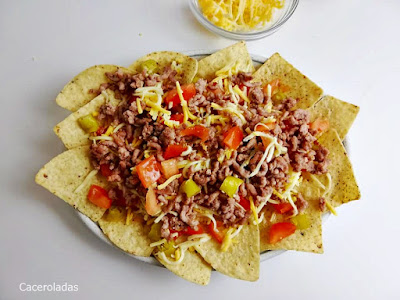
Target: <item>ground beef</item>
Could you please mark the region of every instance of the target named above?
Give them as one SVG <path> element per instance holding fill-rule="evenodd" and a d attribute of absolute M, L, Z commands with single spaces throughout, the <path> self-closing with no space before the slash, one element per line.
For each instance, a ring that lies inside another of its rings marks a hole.
<path fill-rule="evenodd" d="M 240 197 L 253 197 L 256 207 L 272 195 L 273 190 L 281 191 L 287 186 L 290 169 L 297 172 L 306 171 L 315 174 L 323 174 L 327 172 L 329 151 L 316 141 L 315 133 L 309 129 L 310 116 L 308 111 L 300 109 L 294 110 L 297 101 L 291 98 L 285 99 L 270 112 L 263 107 L 267 100 L 259 83 L 253 83 L 251 74 L 240 72 L 230 78 L 234 85 L 238 85 L 245 93 L 247 90 L 251 103 L 246 103 L 241 99 L 239 104 L 231 94 L 224 94 L 219 84 L 200 79 L 195 83 L 196 95 L 187 100 L 190 111 L 200 118 L 192 123 L 208 127 L 208 138 L 203 143 L 198 137 L 188 136 L 182 137 L 180 132 L 189 126 L 183 123 L 177 128 L 171 128 L 165 125 L 160 118 L 153 119 L 142 102 L 143 113 L 139 114 L 134 91 L 139 87 L 156 85 L 161 82 L 164 93 L 176 87 L 176 71 L 167 66 L 160 75 L 143 72 L 136 74 L 126 74 L 120 69 L 113 73 L 107 74 L 108 82 L 100 86 L 98 92 L 107 88 L 113 90 L 121 101 L 116 107 L 107 103 L 100 108 L 98 119 L 105 131 L 109 125 L 115 127 L 123 123 L 126 125 L 111 134 L 113 141 L 99 140 L 89 146 L 94 167 L 102 172 L 113 187 L 109 191 L 109 196 L 115 203 L 140 207 L 147 190 L 142 185 L 135 168 L 145 157 L 145 153 L 152 153 L 159 164 L 164 160 L 163 153 L 168 146 L 175 144 L 190 146 L 192 150 L 190 154 L 176 159 L 201 162 L 205 165 L 194 165 L 184 169 L 184 176 L 171 182 L 161 190 L 155 189 L 156 195 L 165 215 L 161 221 L 161 237 L 171 239 L 171 230 L 178 231 L 184 230 L 188 227 L 197 228 L 199 220 L 195 206 L 200 205 L 213 211 L 217 220 L 228 226 L 243 224 L 251 214 L 238 204 Z M 255 129 L 256 124 L 271 116 L 277 120 L 275 126 L 269 133 L 275 137 L 284 150 L 282 154 L 267 161 L 259 162 L 264 155 L 265 147 L 260 137 L 254 137 L 246 142 L 241 142 L 238 148 L 228 155 L 224 141 L 226 132 L 233 126 L 241 127 L 245 136 Z M 231 198 L 220 190 L 221 185 L 228 175 L 238 177 L 245 181 L 240 185 L 238 194 Z M 182 180 L 192 179 L 202 190 L 194 197 L 187 197 L 180 189 Z M 200 110 L 206 114 L 221 114 L 229 118 L 226 123 L 208 126 Z M 242 112 L 244 119 L 225 111 L 221 112 L 212 109 L 211 102 L 226 108 L 230 101 Z M 308 202 L 298 193 L 296 203 L 300 213 L 307 208 Z M 183 113 L 180 107 L 170 108 L 173 114 Z M 157 184 L 165 183 L 167 179 L 162 173 Z M 260 163 L 260 169 L 250 177 Z"/>
<path fill-rule="evenodd" d="M 249 91 L 250 99 L 256 103 L 257 104 L 262 104 L 264 101 L 264 95 L 262 89 L 259 87 L 251 87 Z"/>

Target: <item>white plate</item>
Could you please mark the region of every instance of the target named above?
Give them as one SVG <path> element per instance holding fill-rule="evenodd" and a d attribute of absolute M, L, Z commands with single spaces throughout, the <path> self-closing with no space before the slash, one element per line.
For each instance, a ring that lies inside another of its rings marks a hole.
<path fill-rule="evenodd" d="M 144 257 L 133 255 L 129 253 L 122 250 L 114 245 L 104 234 L 96 222 L 94 222 L 89 218 L 83 214 L 77 211 L 78 215 L 84 224 L 100 239 L 109 245 L 117 249 L 134 258 L 139 260 L 153 265 L 162 266 L 154 257 Z M 260 261 L 264 261 L 272 258 L 287 251 L 285 250 L 273 250 L 269 251 L 265 251 L 260 254 Z M 213 53 L 217 51 L 203 50 L 185 52 L 183 53 L 197 59 L 200 59 Z M 253 62 L 256 67 L 264 63 L 266 58 L 261 56 L 255 55 L 251 55 Z M 328 218 L 330 214 L 326 213 L 323 217 L 323 222 Z"/>

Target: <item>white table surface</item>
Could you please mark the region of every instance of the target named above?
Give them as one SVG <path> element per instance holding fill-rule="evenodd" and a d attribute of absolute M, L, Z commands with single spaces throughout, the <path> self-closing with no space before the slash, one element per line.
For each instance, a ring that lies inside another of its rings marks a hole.
<path fill-rule="evenodd" d="M 291 252 L 262 263 L 259 282 L 253 283 L 235 280 L 213 272 L 209 287 L 196 286 L 173 275 L 166 270 L 136 261 L 100 241 L 81 223 L 73 209 L 34 183 L 34 175 L 44 163 L 63 150 L 61 143 L 52 132 L 52 127 L 69 114 L 55 104 L 54 98 L 66 82 L 83 69 L 94 64 L 109 63 L 127 65 L 142 55 L 155 50 L 175 50 L 180 51 L 221 48 L 234 42 L 212 35 L 194 20 L 184 0 L 110 1 L 0 1 L 0 65 L 1 107 L 0 130 L 1 156 L 0 189 L 1 193 L 0 228 L 0 299 L 161 299 L 328 299 L 394 299 L 399 290 L 400 203 L 399 190 L 399 132 L 400 42 L 400 1 L 344 0 L 327 1 L 302 0 L 291 20 L 278 32 L 265 39 L 248 43 L 251 53 L 268 56 L 277 51 L 324 88 L 325 92 L 361 106 L 361 111 L 349 135 L 351 143 L 351 157 L 362 192 L 362 200 L 338 208 L 339 216 L 330 218 L 324 225 L 324 242 L 325 254 L 321 255 Z M 79 291 L 73 293 L 21 292 L 18 285 L 23 282 L 30 284 L 79 284 Z"/>

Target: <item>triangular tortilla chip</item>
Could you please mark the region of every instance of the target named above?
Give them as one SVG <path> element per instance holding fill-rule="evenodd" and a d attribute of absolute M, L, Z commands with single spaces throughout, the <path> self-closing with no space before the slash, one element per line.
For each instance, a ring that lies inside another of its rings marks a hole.
<path fill-rule="evenodd" d="M 329 120 L 330 128 L 335 129 L 338 133 L 341 141 L 343 140 L 353 123 L 358 113 L 360 108 L 357 106 L 347 102 L 345 102 L 331 96 L 324 96 L 321 100 L 316 103 L 310 110 L 311 114 L 311 120 L 313 121 L 318 118 L 327 119 Z"/>
<path fill-rule="evenodd" d="M 272 213 L 275 211 L 270 204 L 264 209 L 265 219 L 260 225 L 260 247 L 261 251 L 270 250 L 276 250 L 280 249 L 302 251 L 318 253 L 323 253 L 322 236 L 322 229 L 321 212 L 318 206 L 318 197 L 317 190 L 314 189 L 312 184 L 307 187 L 308 183 L 304 184 L 298 189 L 309 203 L 309 207 L 302 213 L 306 214 L 310 223 L 310 227 L 303 230 L 298 229 L 295 233 L 275 244 L 269 244 L 268 241 L 269 230 L 272 224 L 271 224 L 270 220 Z M 283 222 L 288 222 L 287 217 L 280 214 L 276 214 L 274 223 Z M 310 187 L 313 191 L 311 194 L 305 190 Z"/>
<path fill-rule="evenodd" d="M 146 55 L 140 58 L 129 66 L 128 68 L 135 73 L 141 72 L 142 69 L 141 66 L 143 62 L 150 59 L 156 61 L 158 66 L 158 72 L 162 72 L 165 67 L 170 65 L 174 61 L 181 66 L 181 71 L 177 74 L 176 79 L 181 83 L 190 83 L 193 79 L 197 72 L 198 64 L 197 60 L 195 59 L 180 53 L 168 51 L 162 51 L 158 52 L 154 52 Z"/>
<path fill-rule="evenodd" d="M 56 98 L 56 103 L 62 107 L 67 109 L 71 111 L 75 111 L 96 97 L 96 95 L 88 91 L 91 89 L 97 90 L 101 84 L 109 81 L 105 74 L 107 72 L 115 72 L 118 68 L 122 68 L 126 72 L 130 71 L 126 69 L 115 65 L 96 65 L 85 70 L 80 73 L 71 80 L 63 89 Z"/>
<path fill-rule="evenodd" d="M 149 257 L 154 249 L 150 246 L 151 242 L 148 236 L 148 229 L 145 227 L 141 218 L 135 218 L 130 224 L 126 224 L 126 214 L 122 213 L 118 214 L 116 218 L 114 213 L 112 219 L 108 218 L 108 211 L 98 222 L 100 227 L 104 233 L 112 243 L 124 251 L 134 255 Z M 118 208 L 111 208 L 114 210 L 118 210 Z"/>
<path fill-rule="evenodd" d="M 332 188 L 325 198 L 329 203 L 335 207 L 347 202 L 360 199 L 361 196 L 360 191 L 355 178 L 352 166 L 345 149 L 338 134 L 335 129 L 330 129 L 322 135 L 318 140 L 322 145 L 329 149 L 330 152 L 328 158 L 330 161 L 329 170 L 332 180 Z M 326 186 L 328 185 L 327 175 L 317 175 L 318 180 Z"/>
<path fill-rule="evenodd" d="M 251 57 L 247 49 L 245 42 L 242 41 L 233 45 L 218 51 L 200 60 L 198 67 L 197 77 L 204 78 L 208 80 L 212 80 L 215 76 L 215 72 L 231 64 L 237 63 L 239 71 L 248 72 L 253 72 L 254 68 Z"/>
<path fill-rule="evenodd" d="M 243 226 L 242 230 L 240 232 L 234 239 L 234 240 L 226 252 L 221 252 L 221 244 L 212 239 L 195 247 L 202 257 L 217 271 L 234 278 L 250 281 L 256 281 L 259 277 L 260 252 L 259 233 L 258 226 L 251 223 Z"/>
<path fill-rule="evenodd" d="M 66 148 L 71 149 L 78 146 L 86 145 L 90 144 L 89 134 L 84 131 L 80 126 L 77 120 L 81 117 L 92 113 L 98 111 L 101 106 L 107 101 L 112 104 L 116 104 L 120 101 L 114 98 L 114 92 L 110 90 L 106 90 L 106 94 L 101 94 L 91 101 L 70 115 L 54 127 L 54 131 L 58 137 L 62 140 Z"/>
<path fill-rule="evenodd" d="M 263 85 L 276 79 L 279 79 L 281 84 L 290 87 L 289 91 L 285 92 L 286 96 L 299 100 L 294 108 L 300 108 L 305 109 L 310 107 L 319 100 L 323 93 L 323 90 L 284 59 L 277 53 L 274 53 L 253 75 L 255 81 L 261 81 Z"/>
<path fill-rule="evenodd" d="M 202 285 L 206 285 L 209 283 L 211 275 L 211 267 L 203 259 L 198 253 L 187 250 L 184 257 L 183 261 L 179 264 L 176 265 L 167 263 L 161 258 L 157 255 L 155 255 L 156 259 L 162 264 L 170 271 L 184 279 L 194 283 Z"/>
<path fill-rule="evenodd" d="M 36 183 L 42 186 L 90 218 L 94 221 L 98 221 L 104 213 L 105 209 L 99 207 L 88 201 L 87 196 L 89 188 L 93 184 L 105 187 L 107 186 L 106 180 L 99 175 L 97 175 L 87 181 L 83 188 L 78 192 L 74 192 L 83 182 L 88 174 L 92 171 L 92 166 L 90 160 L 89 147 L 85 146 L 76 148 L 64 152 L 54 158 L 43 167 L 37 174 L 35 178 Z"/>

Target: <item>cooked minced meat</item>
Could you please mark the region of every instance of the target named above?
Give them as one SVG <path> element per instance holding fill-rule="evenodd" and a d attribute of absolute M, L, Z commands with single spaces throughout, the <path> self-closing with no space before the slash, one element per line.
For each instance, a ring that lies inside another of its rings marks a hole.
<path fill-rule="evenodd" d="M 165 215 L 162 219 L 161 236 L 170 239 L 171 231 L 180 231 L 188 227 L 196 228 L 200 222 L 195 207 L 199 206 L 213 211 L 216 219 L 228 226 L 244 223 L 251 213 L 247 211 L 239 204 L 241 197 L 247 198 L 252 197 L 257 205 L 272 194 L 273 190 L 283 190 L 288 183 L 290 172 L 300 172 L 305 171 L 315 174 L 327 173 L 329 151 L 316 141 L 315 132 L 309 131 L 310 116 L 308 111 L 300 109 L 292 110 L 297 100 L 290 98 L 286 99 L 269 111 L 266 106 L 270 100 L 264 93 L 259 83 L 253 83 L 251 73 L 240 73 L 229 78 L 233 84 L 243 88 L 252 102 L 248 103 L 229 94 L 225 94 L 217 83 L 199 79 L 193 87 L 193 96 L 187 101 L 189 111 L 197 118 L 196 123 L 202 130 L 208 132 L 205 137 L 185 133 L 190 126 L 183 122 L 184 115 L 181 106 L 170 103 L 166 108 L 172 112 L 171 119 L 180 124 L 171 128 L 161 117 L 153 118 L 145 102 L 141 104 L 143 112 L 139 113 L 137 98 L 134 94 L 137 88 L 161 85 L 164 93 L 176 87 L 175 71 L 168 67 L 160 75 L 143 72 L 135 75 L 127 74 L 119 69 L 115 72 L 106 74 L 110 82 L 101 85 L 95 93 L 99 93 L 107 88 L 113 90 L 122 101 L 116 106 L 106 104 L 101 107 L 97 117 L 102 126 L 95 135 L 102 135 L 110 124 L 114 128 L 121 124 L 118 131 L 111 134 L 112 140 L 99 140 L 91 145 L 91 154 L 93 165 L 115 186 L 108 192 L 115 205 L 139 207 L 146 194 L 147 189 L 143 185 L 134 168 L 152 154 L 158 164 L 167 160 L 166 151 L 169 146 L 182 146 L 186 150 L 190 149 L 189 153 L 177 153 L 175 160 L 197 163 L 183 170 L 183 178 L 174 180 L 162 190 L 155 189 L 157 200 Z M 223 135 L 236 126 L 246 136 L 257 129 L 258 124 L 269 117 L 276 120 L 268 133 L 277 140 L 277 145 L 287 150 L 267 161 L 263 160 L 266 145 L 262 138 L 256 136 L 245 142 L 241 141 L 236 149 L 227 154 Z M 221 184 L 230 175 L 244 180 L 232 198 L 220 190 Z M 180 188 L 183 179 L 192 179 L 202 190 L 194 196 L 188 197 Z M 299 193 L 296 202 L 299 211 L 306 209 L 308 204 Z M 235 107 L 241 112 L 242 116 L 231 112 L 227 107 Z M 210 116 L 222 118 L 224 122 L 211 122 Z M 163 175 L 157 180 L 160 185 L 168 179 Z"/>

